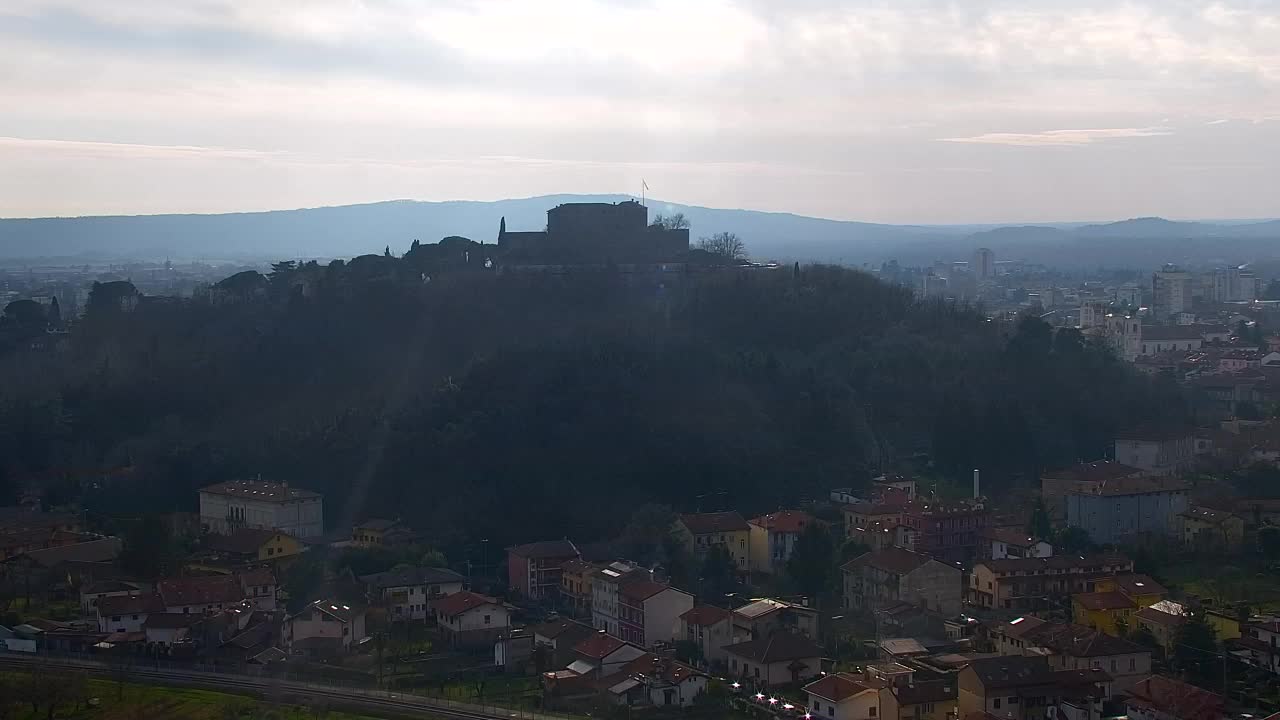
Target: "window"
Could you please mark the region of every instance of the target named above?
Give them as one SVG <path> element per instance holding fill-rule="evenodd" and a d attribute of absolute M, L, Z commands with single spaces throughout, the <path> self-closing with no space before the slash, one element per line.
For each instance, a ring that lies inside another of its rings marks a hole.
<path fill-rule="evenodd" d="M 484 618 L 484 624 L 487 625 L 491 624 L 491 616 L 489 615 L 485 615 Z"/>
<path fill-rule="evenodd" d="M 120 620 L 120 616 L 112 616 L 111 619 L 112 622 L 119 622 Z"/>
<path fill-rule="evenodd" d="M 1008 704 L 1011 705 L 1017 704 L 1019 703 L 1019 699 L 1017 696 L 1013 696 L 1008 698 Z"/>
<path fill-rule="evenodd" d="M 834 717 L 835 713 L 835 709 L 834 706 L 829 705 L 828 708 L 828 715 L 832 717 Z"/>
<path fill-rule="evenodd" d="M 1116 672 L 1117 670 L 1117 662 L 1114 658 L 1110 662 L 1110 668 L 1111 672 Z"/>
<path fill-rule="evenodd" d="M 1001 707 L 1001 699 L 999 698 L 995 698 L 993 702 L 993 705 L 994 709 L 1000 709 Z"/>
<path fill-rule="evenodd" d="M 876 717 L 878 708 L 876 706 L 872 706 L 868 708 L 869 717 Z"/>
<path fill-rule="evenodd" d="M 348 636 L 350 633 L 350 628 L 348 627 L 344 627 L 343 630 L 343 636 Z"/>
<path fill-rule="evenodd" d="M 1136 671 L 1136 658 L 1132 657 L 1129 660 L 1129 671 Z"/>
<path fill-rule="evenodd" d="M 137 620 L 139 619 L 139 615 L 137 614 L 133 614 L 132 617 L 133 620 Z"/>
<path fill-rule="evenodd" d="M 754 668 L 754 675 L 757 679 L 760 678 L 760 669 L 761 668 L 758 667 Z"/>
<path fill-rule="evenodd" d="M 819 710 L 819 712 L 821 708 L 821 704 L 820 701 L 816 700 L 813 701 L 813 706 L 814 710 Z"/>

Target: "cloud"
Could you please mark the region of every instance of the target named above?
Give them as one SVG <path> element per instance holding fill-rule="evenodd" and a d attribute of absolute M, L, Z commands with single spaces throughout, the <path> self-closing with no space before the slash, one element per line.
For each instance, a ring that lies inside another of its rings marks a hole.
<path fill-rule="evenodd" d="M 1045 131 L 1034 133 L 987 133 L 970 137 L 940 138 L 942 142 L 1033 147 L 1071 147 L 1088 145 L 1103 141 L 1133 138 L 1140 138 L 1173 135 L 1171 130 L 1161 127 L 1141 128 L 1086 129 Z"/>

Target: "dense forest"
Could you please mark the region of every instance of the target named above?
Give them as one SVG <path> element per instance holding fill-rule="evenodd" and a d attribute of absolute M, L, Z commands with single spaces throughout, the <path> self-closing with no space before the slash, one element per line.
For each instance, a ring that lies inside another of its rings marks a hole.
<path fill-rule="evenodd" d="M 368 256 L 329 265 L 279 263 L 269 275 L 242 272 L 191 301 L 140 298 L 128 283 L 99 284 L 63 344 L 17 344 L 0 359 L 0 471 L 8 495 L 35 482 L 55 501 L 89 482 L 86 503 L 105 513 L 195 508 L 197 487 L 226 479 L 261 476 L 324 492 L 331 528 L 368 514 L 403 517 L 445 548 L 483 537 L 497 544 L 566 535 L 586 541 L 615 532 L 636 505 L 655 501 L 690 510 L 717 504 L 755 513 L 823 496 L 832 486 L 860 486 L 878 470 L 912 467 L 945 481 L 980 467 L 991 492 L 1032 484 L 1042 469 L 1103 456 L 1116 429 L 1186 414 L 1177 392 L 1142 377 L 1071 329 L 1056 332 L 1032 316 L 1002 326 L 970 308 L 921 300 L 856 271 L 824 266 L 735 269 L 645 278 L 606 269 L 558 275 L 491 271 L 485 247 L 458 238 L 417 246 L 403 257 Z"/>

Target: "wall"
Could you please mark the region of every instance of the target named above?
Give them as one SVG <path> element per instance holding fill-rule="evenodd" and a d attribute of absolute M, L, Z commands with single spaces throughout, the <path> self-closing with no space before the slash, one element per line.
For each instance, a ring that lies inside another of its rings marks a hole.
<path fill-rule="evenodd" d="M 645 642 L 649 647 L 658 642 L 670 642 L 675 638 L 679 623 L 679 616 L 692 609 L 694 602 L 693 596 L 677 589 L 669 588 L 647 599 L 644 603 L 644 624 Z"/>
<path fill-rule="evenodd" d="M 332 637 L 341 638 L 343 647 L 348 649 L 356 642 L 364 636 L 364 614 L 353 617 L 351 623 L 343 623 L 334 617 L 310 607 L 289 620 L 289 634 L 290 642 L 312 637 Z"/>
<path fill-rule="evenodd" d="M 99 632 L 138 632 L 143 630 L 148 614 L 142 613 L 140 614 L 129 614 L 117 616 L 99 616 Z"/>
<path fill-rule="evenodd" d="M 1133 534 L 1148 532 L 1167 534 L 1177 531 L 1177 516 L 1187 509 L 1187 497 L 1184 491 L 1168 491 L 1135 495 L 1116 495 L 1068 494 L 1067 499 L 1068 524 L 1085 530 L 1096 544 L 1116 543 Z"/>
<path fill-rule="evenodd" d="M 755 683 L 771 686 L 787 685 L 793 682 L 791 671 L 787 669 L 792 661 L 774 663 L 766 666 L 752 661 L 745 661 L 730 655 L 730 675 L 735 678 L 746 677 Z M 801 673 L 799 680 L 803 681 L 818 675 L 821 661 L 821 657 L 814 657 L 799 660 L 807 667 Z"/>
<path fill-rule="evenodd" d="M 259 501 L 216 493 L 200 492 L 200 522 L 214 532 L 227 535 L 236 527 L 278 529 L 300 538 L 315 537 L 323 535 L 323 507 L 321 498 L 303 498 L 278 503 Z M 233 525 L 228 522 L 228 516 L 234 512 L 243 516 L 243 520 Z"/>
<path fill-rule="evenodd" d="M 880 718 L 880 705 L 878 692 L 871 691 L 861 693 L 834 704 L 829 700 L 809 693 L 807 710 L 814 716 L 821 718 L 834 718 L 834 720 L 866 720 L 873 717 Z M 876 713 L 872 715 L 873 708 Z"/>
<path fill-rule="evenodd" d="M 962 607 L 962 588 L 961 572 L 958 567 L 933 560 L 926 563 L 902 578 L 900 587 L 902 599 L 948 617 L 953 617 L 960 614 Z"/>

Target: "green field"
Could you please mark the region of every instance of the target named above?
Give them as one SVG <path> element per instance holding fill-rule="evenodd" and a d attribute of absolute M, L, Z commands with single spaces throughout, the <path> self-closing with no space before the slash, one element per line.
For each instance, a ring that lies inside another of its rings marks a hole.
<path fill-rule="evenodd" d="M 1248 603 L 1255 611 L 1280 612 L 1280 574 L 1244 563 L 1235 564 L 1220 562 L 1197 561 L 1187 563 L 1171 564 L 1160 573 L 1167 584 L 1175 585 L 1185 594 L 1189 594 L 1212 600 L 1217 607 L 1229 607 L 1239 603 Z"/>
<path fill-rule="evenodd" d="M 163 719 L 200 720 L 339 720 L 379 720 L 375 717 L 328 711 L 321 707 L 310 708 L 297 705 L 275 704 L 239 695 L 206 690 L 129 684 L 119 685 L 113 681 L 90 679 L 88 683 L 88 697 L 97 699 L 96 707 L 68 698 L 57 707 L 53 716 L 59 720 L 159 720 Z M 23 675 L 12 674 L 5 677 L 7 685 L 4 700 L 11 701 L 14 714 L 5 716 L 17 720 L 45 720 L 49 717 L 47 704 L 34 710 L 23 694 Z"/>

